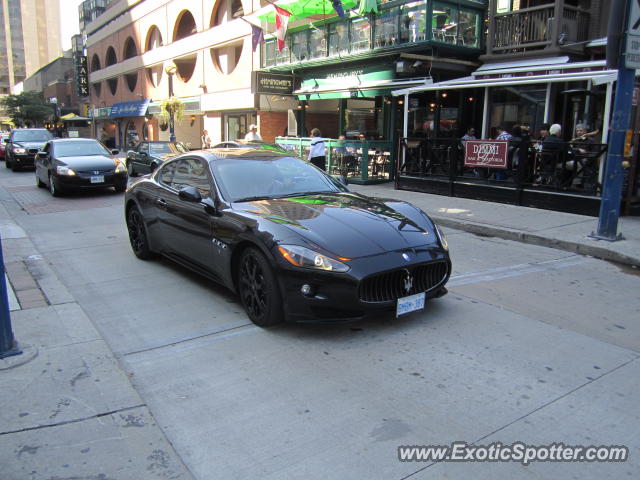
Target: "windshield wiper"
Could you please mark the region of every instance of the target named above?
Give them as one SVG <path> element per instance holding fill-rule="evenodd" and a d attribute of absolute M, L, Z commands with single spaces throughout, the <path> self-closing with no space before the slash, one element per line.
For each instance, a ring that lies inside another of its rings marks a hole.
<path fill-rule="evenodd" d="M 233 201 L 236 202 L 246 202 L 262 200 L 266 200 L 274 198 L 275 197 L 269 196 L 253 196 L 251 197 L 247 197 L 235 200 Z"/>

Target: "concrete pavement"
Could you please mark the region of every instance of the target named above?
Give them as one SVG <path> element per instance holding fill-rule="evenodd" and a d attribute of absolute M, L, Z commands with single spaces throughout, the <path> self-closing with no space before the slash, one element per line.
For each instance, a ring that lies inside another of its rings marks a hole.
<path fill-rule="evenodd" d="M 640 267 L 640 217 L 620 217 L 619 231 L 625 239 L 613 242 L 593 239 L 589 235 L 597 229 L 597 218 L 593 217 L 483 201 L 393 189 L 393 184 L 361 185 L 352 184 L 348 186 L 352 191 L 371 196 L 385 197 L 409 201 L 424 210 L 440 225 L 482 235 L 495 237 L 564 250 L 629 265 Z"/>
<path fill-rule="evenodd" d="M 11 220 L 4 206 L 0 205 L 0 231 L 10 294 L 10 305 L 13 330 L 24 354 L 0 360 L 0 476 L 3 480 L 78 479 L 189 479 L 193 478 L 165 437 L 146 404 L 132 385 L 129 377 L 83 310 L 42 257 L 24 231 Z"/>

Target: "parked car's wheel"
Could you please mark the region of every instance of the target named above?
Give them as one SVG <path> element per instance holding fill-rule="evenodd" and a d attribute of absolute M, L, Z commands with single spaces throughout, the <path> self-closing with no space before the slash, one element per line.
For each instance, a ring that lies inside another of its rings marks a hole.
<path fill-rule="evenodd" d="M 57 182 L 53 176 L 50 173 L 48 177 L 49 183 L 49 191 L 53 197 L 60 197 L 62 194 L 61 188 L 57 185 Z"/>
<path fill-rule="evenodd" d="M 251 321 L 259 326 L 267 327 L 282 322 L 283 318 L 282 300 L 275 276 L 266 258 L 256 248 L 249 248 L 243 252 L 239 262 L 238 277 L 238 289 L 241 301 Z"/>
<path fill-rule="evenodd" d="M 139 259 L 146 260 L 155 257 L 155 253 L 150 250 L 143 218 L 137 207 L 133 207 L 128 210 L 126 219 L 130 242 L 133 252 Z"/>
<path fill-rule="evenodd" d="M 134 168 L 133 163 L 132 161 L 128 160 L 127 163 L 127 172 L 129 177 L 136 177 L 137 175 Z"/>

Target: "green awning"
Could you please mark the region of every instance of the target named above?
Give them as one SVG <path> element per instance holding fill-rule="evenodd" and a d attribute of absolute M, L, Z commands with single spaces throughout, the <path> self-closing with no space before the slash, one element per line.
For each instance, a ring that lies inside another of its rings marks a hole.
<path fill-rule="evenodd" d="M 279 0 L 274 4 L 279 7 L 288 11 L 292 14 L 289 21 L 293 21 L 318 15 L 335 16 L 337 15 L 331 0 Z M 260 20 L 272 23 L 275 23 L 275 9 L 270 6 L 266 6 L 256 15 Z M 341 0 L 342 6 L 345 11 L 349 9 L 353 8 L 359 4 L 359 0 Z"/>

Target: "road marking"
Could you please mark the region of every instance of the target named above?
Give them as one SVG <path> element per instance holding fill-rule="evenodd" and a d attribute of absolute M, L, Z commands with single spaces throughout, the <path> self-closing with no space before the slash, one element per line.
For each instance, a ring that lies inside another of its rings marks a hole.
<path fill-rule="evenodd" d="M 457 275 L 453 275 L 447 284 L 447 288 L 475 283 L 492 281 L 546 271 L 556 270 L 592 262 L 595 261 L 591 258 L 577 255 L 546 261 L 500 267 Z"/>

